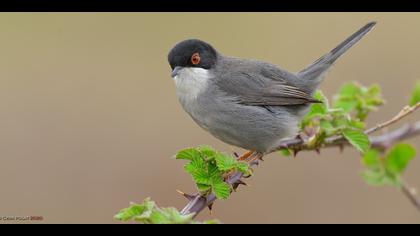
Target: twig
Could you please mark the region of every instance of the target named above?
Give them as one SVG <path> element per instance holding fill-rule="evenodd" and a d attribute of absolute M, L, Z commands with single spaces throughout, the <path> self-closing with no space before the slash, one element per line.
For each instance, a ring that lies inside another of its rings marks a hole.
<path fill-rule="evenodd" d="M 407 116 L 412 113 L 419 108 L 420 108 L 420 103 L 419 101 L 416 105 L 412 106 L 407 106 L 402 109 L 397 115 L 390 120 L 380 124 L 376 125 L 376 126 L 369 129 L 364 133 L 369 134 L 370 134 L 384 128 L 389 126 Z"/>
<path fill-rule="evenodd" d="M 415 189 L 414 188 L 410 188 L 405 182 L 401 187 L 401 190 L 404 194 L 419 211 L 420 209 L 420 201 L 417 197 L 416 194 L 417 194 Z"/>
<path fill-rule="evenodd" d="M 402 140 L 404 140 L 420 134 L 420 121 L 419 121 L 411 125 L 406 125 L 394 131 L 377 136 L 369 136 L 372 147 L 381 149 L 385 149 L 389 147 L 393 144 Z M 217 198 L 214 194 L 204 197 L 199 194 L 195 194 L 192 198 L 191 195 L 188 203 L 181 212 L 183 214 L 195 214 L 194 217 L 198 215 L 204 208 L 211 206 Z M 295 153 L 302 150 L 314 150 L 314 147 L 309 147 L 300 137 L 295 139 L 287 140 L 281 143 L 278 148 L 271 151 L 267 154 L 284 149 L 291 149 L 295 151 Z M 366 133 L 369 134 L 388 126 L 400 120 L 404 117 L 414 112 L 418 108 L 420 107 L 420 103 L 418 103 L 414 106 L 405 108 L 396 116 L 390 120 L 367 130 Z M 345 145 L 349 145 L 348 141 L 341 136 L 330 139 L 327 139 L 325 143 L 322 147 L 342 147 Z M 405 184 L 402 188 L 403 193 L 407 196 L 414 205 L 420 210 L 420 202 Z M 226 182 L 232 186 L 238 183 L 242 179 L 243 175 L 241 172 L 237 172 L 230 177 Z M 254 166 L 259 164 L 258 157 L 250 166 Z"/>

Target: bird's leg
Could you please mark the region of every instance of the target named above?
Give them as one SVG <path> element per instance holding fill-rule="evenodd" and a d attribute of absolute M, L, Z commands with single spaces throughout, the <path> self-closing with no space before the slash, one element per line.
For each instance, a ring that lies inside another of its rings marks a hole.
<path fill-rule="evenodd" d="M 251 166 L 254 162 L 263 161 L 262 157 L 265 155 L 261 153 L 255 153 L 249 161 L 247 161 Z"/>
<path fill-rule="evenodd" d="M 250 159 L 253 159 L 254 155 L 258 153 L 254 151 L 249 151 L 240 156 L 236 154 L 238 153 L 234 152 L 234 154 L 238 161 L 242 161 L 248 163 L 250 163 Z M 236 173 L 234 172 L 236 171 L 232 170 L 231 171 L 225 174 L 224 179 L 226 180 L 230 178 L 231 177 Z"/>
<path fill-rule="evenodd" d="M 247 152 L 238 158 L 239 161 L 246 161 L 251 155 L 255 153 L 255 151 L 249 151 Z"/>

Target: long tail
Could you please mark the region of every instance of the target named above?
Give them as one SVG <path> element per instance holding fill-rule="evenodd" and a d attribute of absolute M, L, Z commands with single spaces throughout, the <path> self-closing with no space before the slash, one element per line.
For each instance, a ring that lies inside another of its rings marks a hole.
<path fill-rule="evenodd" d="M 298 77 L 307 80 L 312 80 L 310 81 L 313 85 L 313 90 L 317 89 L 316 88 L 322 80 L 325 73 L 334 63 L 337 59 L 341 56 L 350 48 L 354 45 L 370 31 L 376 24 L 376 22 L 370 22 L 353 34 L 340 44 L 331 51 L 317 60 L 313 63 L 301 71 L 297 73 Z"/>

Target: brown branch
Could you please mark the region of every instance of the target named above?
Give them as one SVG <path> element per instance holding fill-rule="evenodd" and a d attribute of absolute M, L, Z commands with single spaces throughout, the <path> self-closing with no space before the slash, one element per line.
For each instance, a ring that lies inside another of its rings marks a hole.
<path fill-rule="evenodd" d="M 401 190 L 404 194 L 417 209 L 420 210 L 420 201 L 417 197 L 416 189 L 410 187 L 405 183 L 401 186 Z"/>
<path fill-rule="evenodd" d="M 369 129 L 364 133 L 369 134 L 370 134 L 384 128 L 389 126 L 397 122 L 403 118 L 407 116 L 415 111 L 419 108 L 420 108 L 420 103 L 419 101 L 416 105 L 412 106 L 407 106 L 402 109 L 397 115 L 388 121 L 385 122 L 377 125 L 376 126 Z"/>
<path fill-rule="evenodd" d="M 419 121 L 411 125 L 405 125 L 398 129 L 378 136 L 369 136 L 372 148 L 384 149 L 388 148 L 393 144 L 402 140 L 404 140 L 420 134 L 420 121 Z M 266 154 L 285 149 L 290 149 L 294 150 L 295 154 L 299 151 L 306 150 L 318 150 L 319 148 L 334 147 L 342 147 L 350 144 L 341 136 L 336 136 L 336 137 L 328 139 L 325 142 L 321 147 L 309 147 L 305 141 L 299 138 L 284 141 L 279 146 L 279 147 Z M 181 213 L 185 215 L 188 214 L 194 214 L 196 216 L 207 207 L 211 208 L 213 204 L 217 199 L 214 194 L 204 197 L 199 194 L 191 195 L 183 194 L 189 201 L 187 205 L 182 209 Z M 420 107 L 419 103 L 412 107 L 406 107 L 396 116 L 390 120 L 367 130 L 365 133 L 370 134 L 394 123 L 400 120 L 404 117 L 414 112 L 418 108 Z M 409 188 L 405 184 L 401 190 L 420 211 L 420 202 Z M 234 187 L 234 190 L 242 181 L 243 175 L 240 171 L 232 175 L 226 182 Z M 252 163 L 249 165 L 254 166 L 259 164 L 259 158 L 262 158 L 262 154 Z"/>

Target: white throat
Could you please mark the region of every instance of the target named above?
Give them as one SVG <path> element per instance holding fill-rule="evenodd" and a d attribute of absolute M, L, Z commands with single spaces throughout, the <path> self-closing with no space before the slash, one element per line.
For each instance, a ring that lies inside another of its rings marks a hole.
<path fill-rule="evenodd" d="M 211 77 L 211 73 L 207 70 L 202 68 L 184 68 L 179 71 L 178 75 L 174 77 L 176 85 L 177 91 L 177 95 L 180 101 L 184 105 L 188 103 L 194 102 L 196 99 L 207 87 L 208 82 Z"/>

